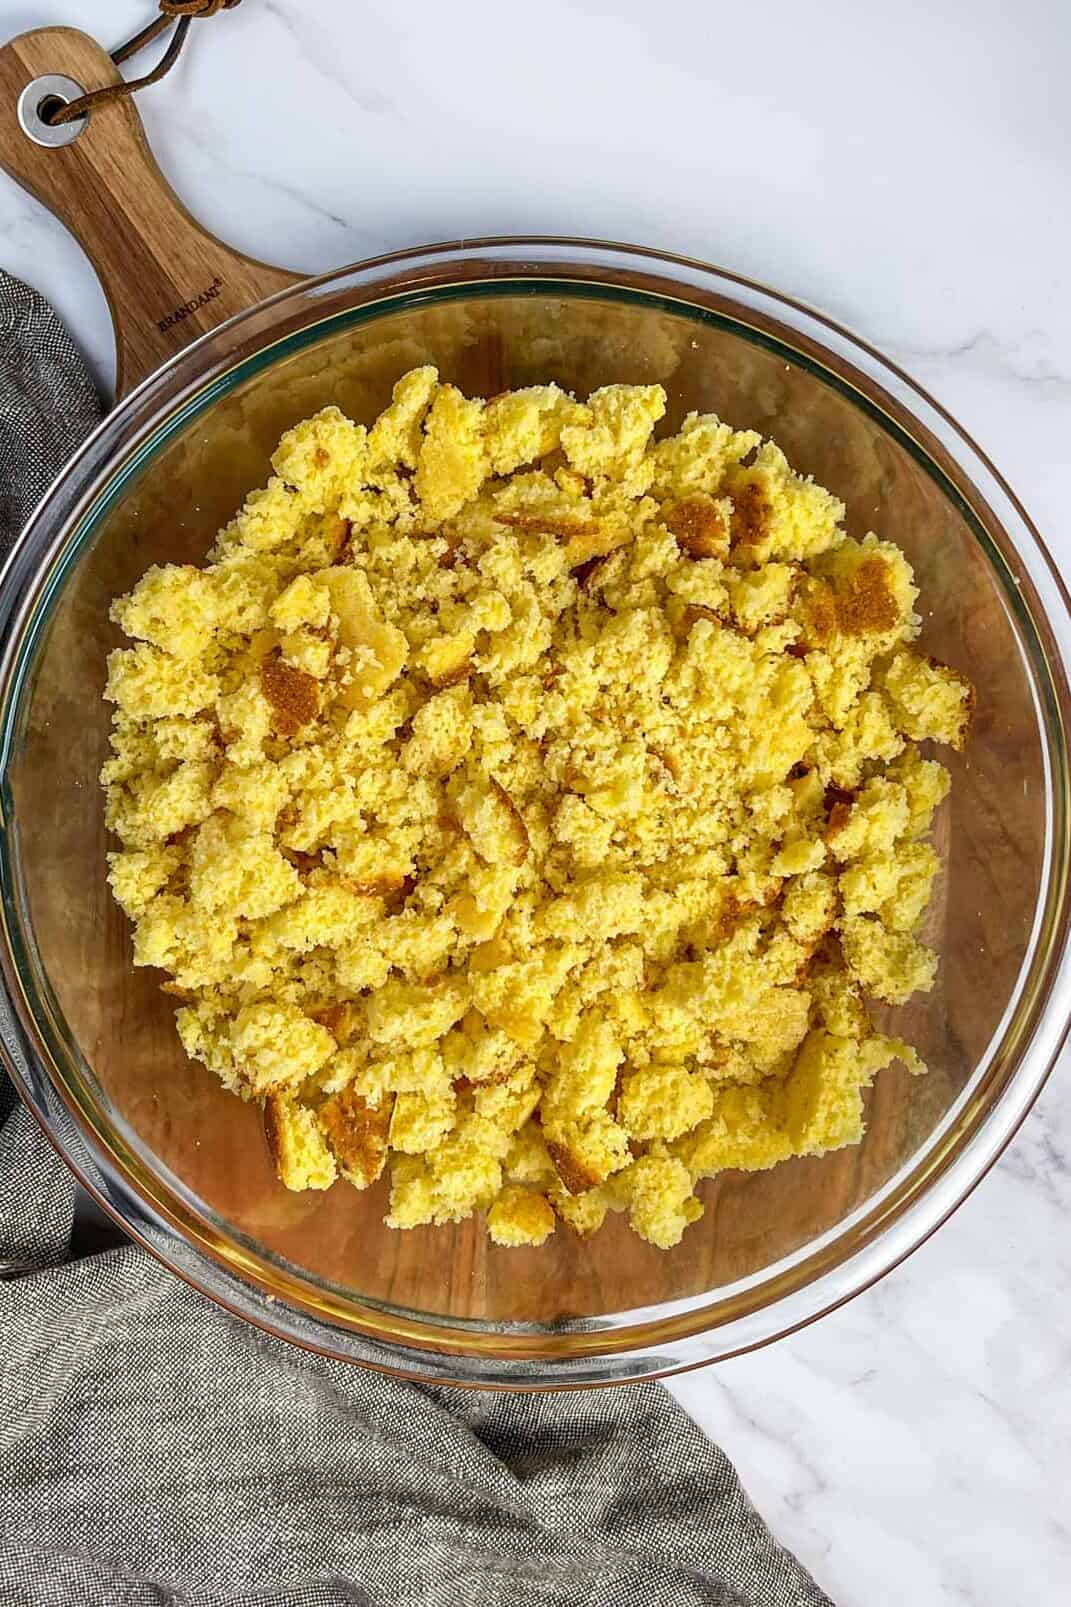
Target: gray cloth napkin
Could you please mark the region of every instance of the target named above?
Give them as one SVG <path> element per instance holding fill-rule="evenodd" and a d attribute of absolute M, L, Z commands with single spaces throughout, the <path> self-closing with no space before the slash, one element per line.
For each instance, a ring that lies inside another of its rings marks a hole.
<path fill-rule="evenodd" d="M 86 1257 L 71 1253 L 75 1185 L 0 1073 L 8 1113 L 0 1134 L 0 1257 L 35 1269 L 0 1284 L 0 1603 L 85 1607 L 288 1603 L 303 1607 L 756 1607 L 829 1607 L 828 1598 L 771 1535 L 747 1499 L 731 1465 L 658 1384 L 550 1395 L 508 1396 L 408 1385 L 298 1351 L 216 1308 L 131 1244 Z M 0 550 L 5 553 L 49 479 L 94 423 L 100 408 L 83 365 L 47 303 L 19 282 L 0 272 Z"/>

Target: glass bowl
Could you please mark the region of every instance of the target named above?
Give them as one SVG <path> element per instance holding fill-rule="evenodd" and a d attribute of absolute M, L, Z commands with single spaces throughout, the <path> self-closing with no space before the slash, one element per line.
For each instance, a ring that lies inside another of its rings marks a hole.
<path fill-rule="evenodd" d="M 207 336 L 153 375 L 105 421 L 46 496 L 7 567 L 0 719 L 0 956 L 13 1009 L 2 1036 L 6 1060 L 23 1093 L 73 1170 L 131 1234 L 215 1300 L 279 1335 L 330 1354 L 415 1377 L 515 1388 L 619 1382 L 681 1369 L 762 1344 L 817 1317 L 887 1272 L 950 1213 L 1002 1150 L 1039 1090 L 1065 1035 L 1068 992 L 1068 599 L 1037 533 L 999 474 L 952 420 L 888 361 L 815 313 L 722 271 L 647 252 L 580 241 L 483 241 L 380 259 L 288 290 Z M 706 1217 L 668 1254 L 636 1240 L 618 1218 L 587 1243 L 561 1229 L 542 1249 L 496 1249 L 478 1223 L 398 1234 L 383 1228 L 384 1188 L 291 1195 L 275 1180 L 257 1110 L 227 1095 L 212 1075 L 184 1058 L 158 975 L 132 969 L 128 928 L 104 881 L 106 840 L 97 775 L 106 753 L 105 654 L 117 641 L 107 604 L 155 561 L 198 561 L 248 489 L 265 479 L 268 455 L 284 428 L 329 401 L 365 421 L 384 404 L 399 373 L 426 361 L 473 394 L 552 379 L 581 394 L 610 381 L 662 382 L 669 396 L 668 430 L 695 408 L 775 437 L 794 464 L 843 497 L 854 534 L 873 528 L 907 550 L 923 592 L 923 648 L 967 672 L 977 687 L 977 719 L 937 829 L 944 860 L 929 934 L 943 958 L 935 992 L 888 1016 L 931 1065 L 924 1080 L 889 1069 L 869 1094 L 867 1138 L 859 1148 L 705 1183 Z"/>

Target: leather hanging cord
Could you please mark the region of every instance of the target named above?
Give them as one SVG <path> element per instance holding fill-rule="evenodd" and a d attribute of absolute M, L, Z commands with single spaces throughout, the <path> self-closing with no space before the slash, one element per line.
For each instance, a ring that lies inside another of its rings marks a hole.
<path fill-rule="evenodd" d="M 161 15 L 132 38 L 112 52 L 112 59 L 118 67 L 174 25 L 174 31 L 164 54 L 153 69 L 141 77 L 88 92 L 48 114 L 42 113 L 43 120 L 54 125 L 66 123 L 88 115 L 93 108 L 132 94 L 138 90 L 161 80 L 173 67 L 184 46 L 191 22 L 197 18 L 206 18 L 237 6 L 241 0 L 159 0 Z"/>

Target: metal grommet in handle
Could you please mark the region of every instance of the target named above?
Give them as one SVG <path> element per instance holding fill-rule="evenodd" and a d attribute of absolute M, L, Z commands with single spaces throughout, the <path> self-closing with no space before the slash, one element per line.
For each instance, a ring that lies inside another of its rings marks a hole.
<path fill-rule="evenodd" d="M 52 124 L 43 120 L 42 110 L 48 107 L 49 102 L 67 104 L 85 95 L 85 88 L 69 77 L 57 74 L 47 74 L 34 79 L 24 89 L 19 97 L 17 109 L 18 120 L 25 134 L 36 144 L 48 148 L 59 148 L 74 143 L 88 123 L 88 116 L 82 116 L 61 124 Z"/>

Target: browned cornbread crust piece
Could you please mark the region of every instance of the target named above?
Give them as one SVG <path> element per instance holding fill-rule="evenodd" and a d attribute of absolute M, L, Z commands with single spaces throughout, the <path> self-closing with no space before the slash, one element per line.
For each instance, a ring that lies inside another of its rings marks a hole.
<path fill-rule="evenodd" d="M 552 385 L 470 400 L 427 367 L 406 374 L 370 429 L 329 407 L 284 435 L 269 479 L 222 532 L 205 566 L 152 568 L 112 614 L 134 645 L 110 656 L 113 756 L 105 766 L 111 886 L 134 925 L 134 962 L 168 972 L 183 1044 L 241 1098 L 261 1100 L 280 1177 L 289 1188 L 366 1187 L 390 1169 L 390 1226 L 453 1222 L 482 1210 L 498 1244 L 541 1244 L 560 1220 L 588 1234 L 616 1209 L 651 1243 L 670 1247 L 702 1212 L 695 1182 L 729 1167 L 759 1168 L 860 1140 L 865 1087 L 894 1058 L 922 1070 L 912 1048 L 873 1030 L 863 998 L 897 1004 L 933 984 L 937 958 L 917 940 L 939 859 L 927 837 L 949 777 L 917 744 L 965 741 L 972 690 L 959 674 L 915 652 L 917 588 L 902 552 L 875 536 L 848 537 L 838 499 L 792 469 L 775 443 L 700 415 L 656 442 L 666 397 L 659 386 L 609 386 L 580 403 Z"/>

